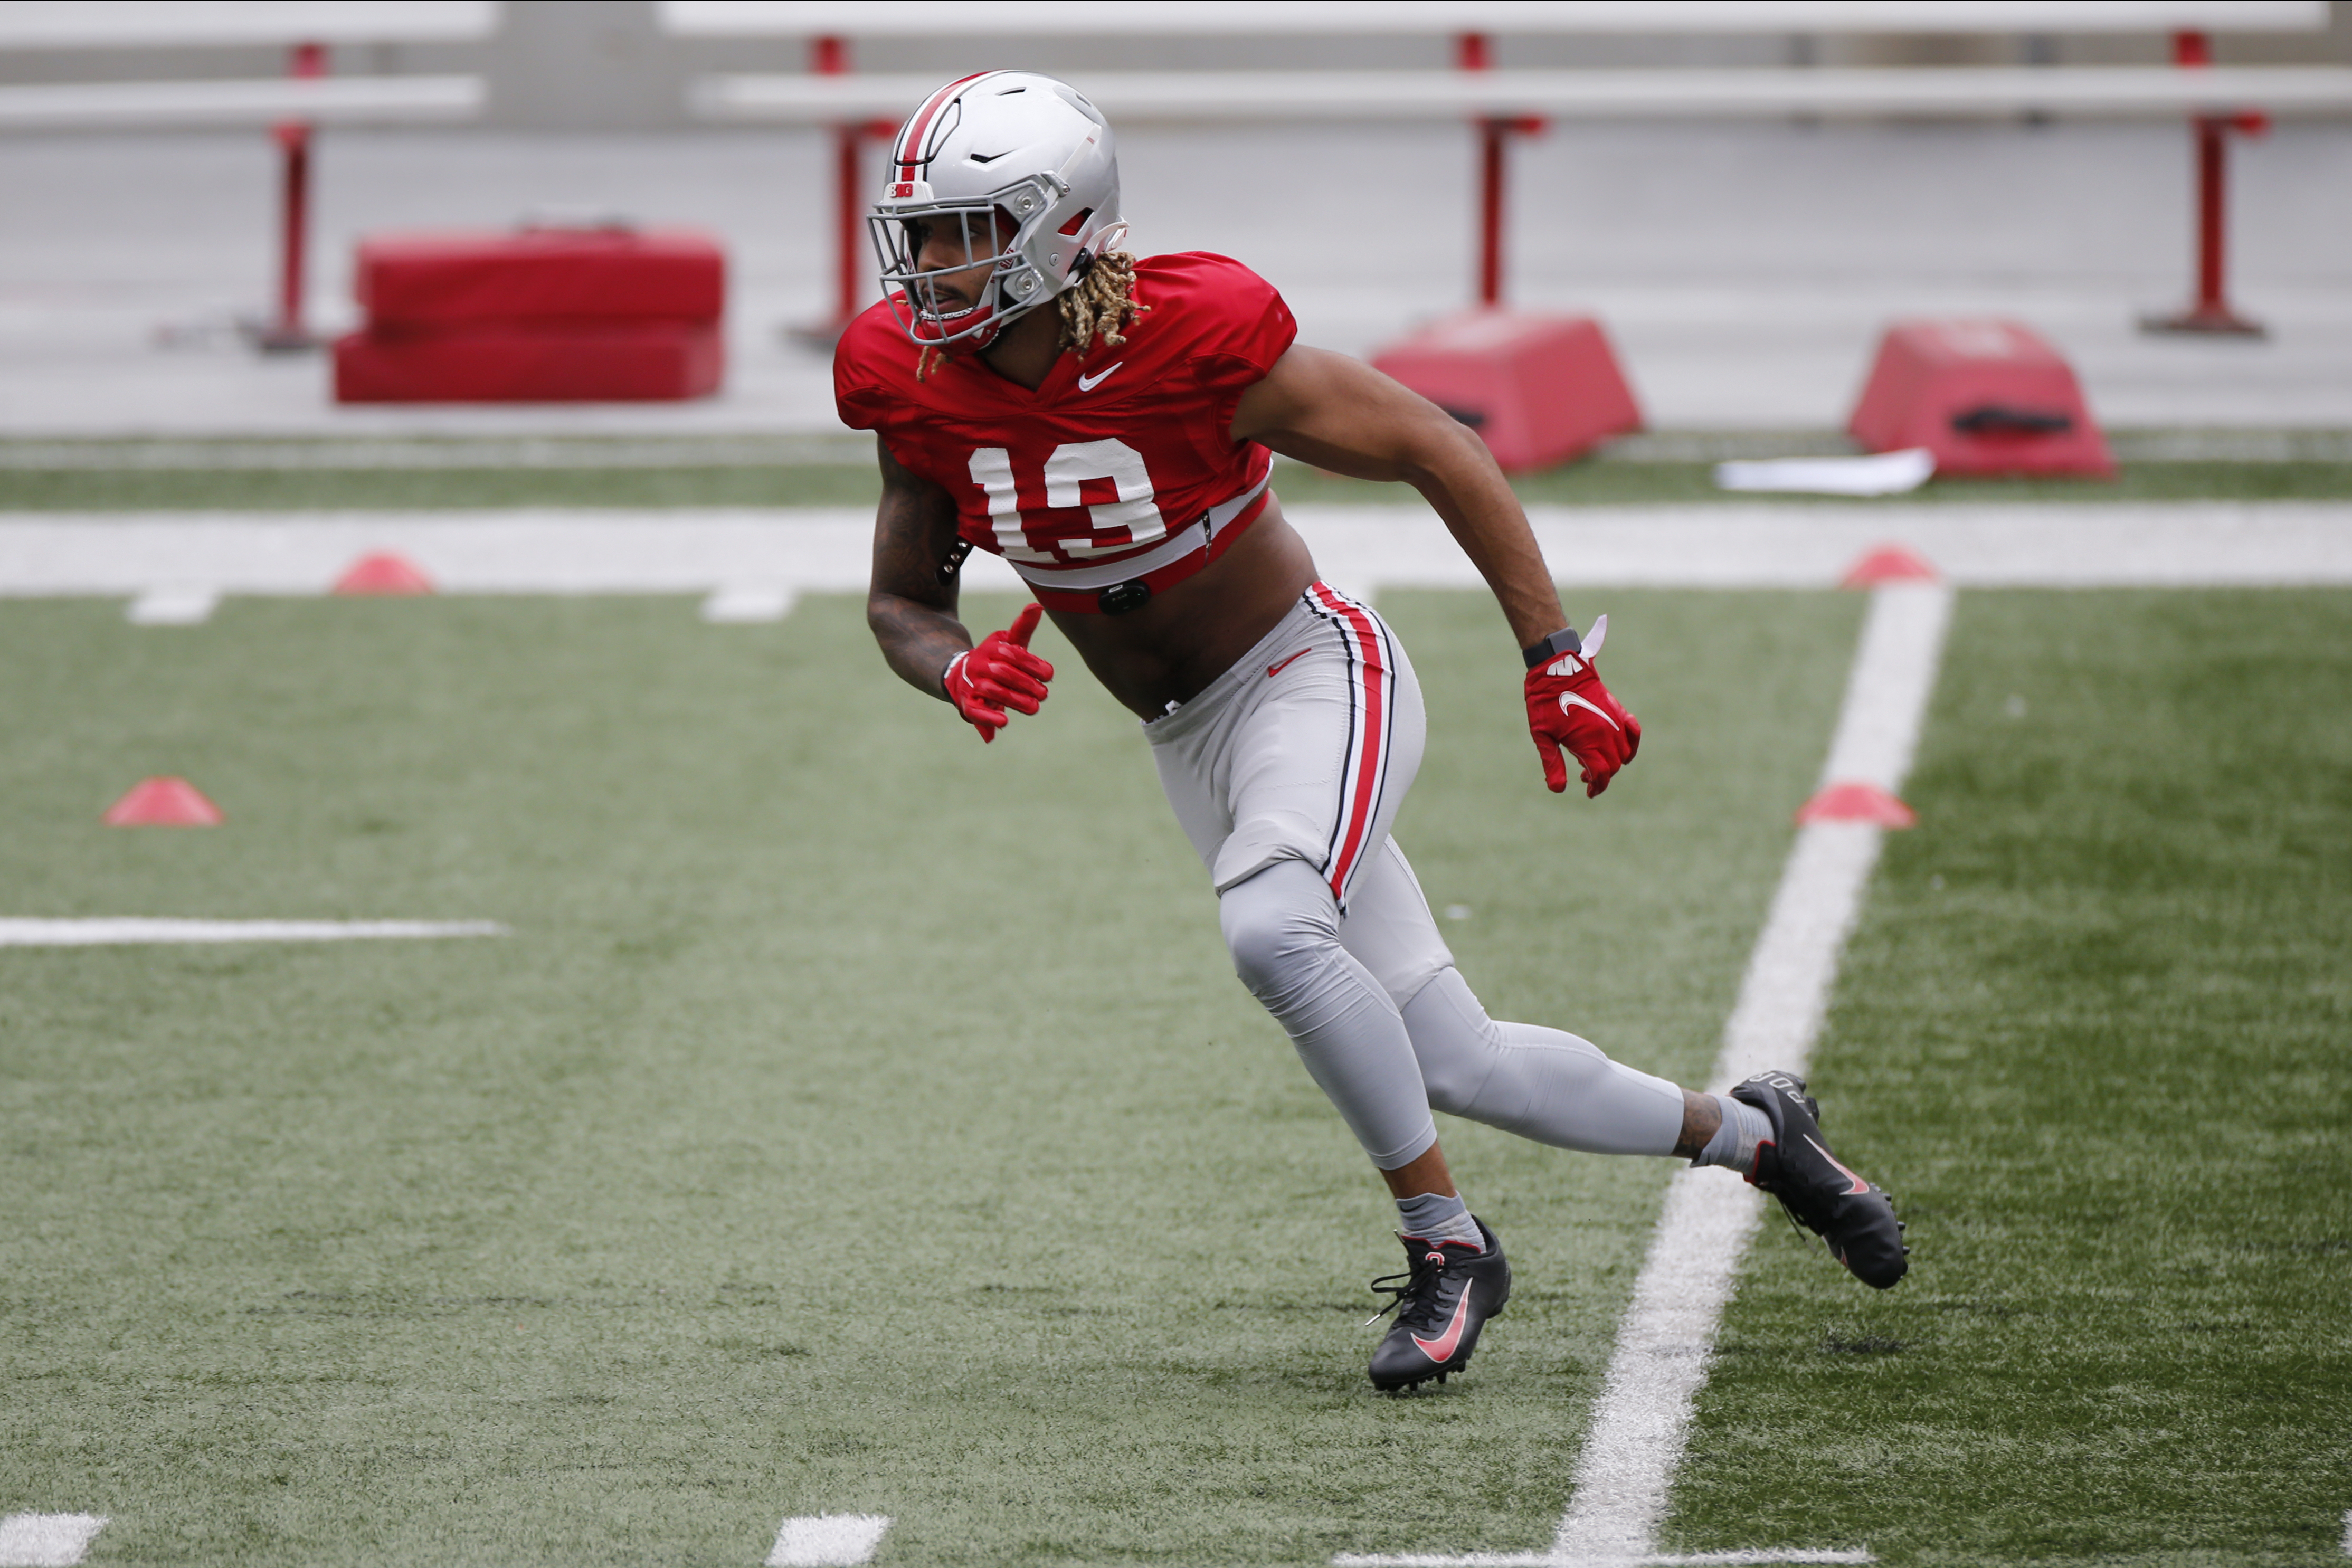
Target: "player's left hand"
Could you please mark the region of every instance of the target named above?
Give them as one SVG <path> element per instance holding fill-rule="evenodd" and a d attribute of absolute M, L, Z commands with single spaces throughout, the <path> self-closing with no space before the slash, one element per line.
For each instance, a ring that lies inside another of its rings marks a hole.
<path fill-rule="evenodd" d="M 1547 787 L 1554 793 L 1565 792 L 1569 779 L 1562 748 L 1576 758 L 1589 799 L 1602 792 L 1617 771 L 1633 759 L 1642 739 L 1640 723 L 1611 694 L 1594 669 L 1591 653 L 1598 649 L 1601 635 L 1596 633 L 1587 653 L 1567 653 L 1526 674 L 1525 693 L 1530 729 L 1543 766 Z"/>
<path fill-rule="evenodd" d="M 1010 629 L 992 632 L 975 647 L 951 659 L 942 676 L 943 689 L 961 717 L 974 727 L 983 742 L 992 742 L 995 733 L 1009 722 L 1008 709 L 1034 716 L 1047 695 L 1055 667 L 1026 646 L 1043 615 L 1042 606 L 1033 602 L 1023 607 Z"/>

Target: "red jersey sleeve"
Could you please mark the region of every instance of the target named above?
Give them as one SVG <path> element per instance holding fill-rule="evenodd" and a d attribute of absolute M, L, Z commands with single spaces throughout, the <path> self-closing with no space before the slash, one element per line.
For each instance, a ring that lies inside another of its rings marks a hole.
<path fill-rule="evenodd" d="M 1216 430 L 1229 428 L 1236 403 L 1247 388 L 1263 379 L 1295 342 L 1297 326 L 1285 301 L 1272 285 L 1237 261 L 1207 252 L 1152 258 L 1150 282 L 1185 292 L 1191 373 L 1210 399 Z"/>

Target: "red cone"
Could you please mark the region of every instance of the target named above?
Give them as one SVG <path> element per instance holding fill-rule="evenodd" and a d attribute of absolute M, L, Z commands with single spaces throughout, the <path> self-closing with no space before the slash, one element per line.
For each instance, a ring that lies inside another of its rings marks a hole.
<path fill-rule="evenodd" d="M 1916 580 L 1935 581 L 1940 575 L 1930 563 L 1904 547 L 1888 545 L 1873 549 L 1857 560 L 1841 580 L 1841 586 L 1847 589 L 1863 589 L 1891 581 Z"/>
<path fill-rule="evenodd" d="M 432 580 L 419 567 L 403 556 L 390 551 L 366 554 L 354 562 L 337 579 L 331 591 L 336 595 L 357 596 L 426 595 L 435 591 Z"/>
<path fill-rule="evenodd" d="M 1916 813 L 1899 799 L 1875 785 L 1859 782 L 1835 782 L 1822 788 L 1797 812 L 1795 820 L 1800 826 L 1816 822 L 1853 821 L 1874 823 L 1888 828 L 1907 828 L 1916 825 Z"/>
<path fill-rule="evenodd" d="M 123 827 L 137 826 L 206 827 L 219 825 L 226 820 L 219 809 L 187 779 L 174 776 L 150 777 L 136 784 L 107 810 L 102 820 L 108 825 Z"/>

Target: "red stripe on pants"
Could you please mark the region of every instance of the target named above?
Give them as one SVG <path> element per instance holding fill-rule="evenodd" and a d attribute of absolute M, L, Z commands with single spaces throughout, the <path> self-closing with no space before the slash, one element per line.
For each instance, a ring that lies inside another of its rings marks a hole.
<path fill-rule="evenodd" d="M 1328 868 L 1328 880 L 1336 899 L 1344 904 L 1346 883 L 1362 849 L 1371 823 L 1383 735 L 1382 678 L 1386 672 L 1381 659 L 1379 637 L 1367 612 L 1319 582 L 1311 589 L 1327 609 L 1339 615 L 1355 638 L 1362 666 L 1364 726 L 1356 758 L 1357 776 L 1347 810 L 1342 841 Z"/>

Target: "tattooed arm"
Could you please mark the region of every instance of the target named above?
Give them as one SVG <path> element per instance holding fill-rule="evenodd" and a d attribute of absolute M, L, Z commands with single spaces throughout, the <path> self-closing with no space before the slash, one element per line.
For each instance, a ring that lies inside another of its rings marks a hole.
<path fill-rule="evenodd" d="M 959 584 L 950 563 L 961 560 L 954 501 L 941 487 L 901 466 L 877 440 L 883 490 L 877 514 L 867 615 L 869 624 L 890 666 L 909 684 L 937 698 L 947 700 L 941 676 L 951 659 L 973 646 L 971 635 L 957 616 Z"/>

